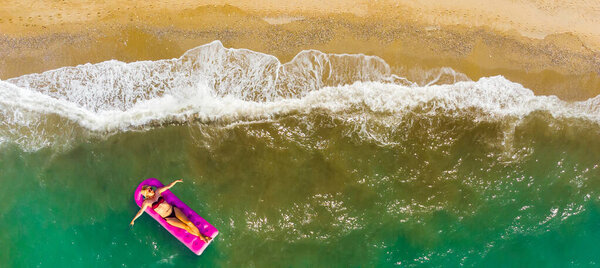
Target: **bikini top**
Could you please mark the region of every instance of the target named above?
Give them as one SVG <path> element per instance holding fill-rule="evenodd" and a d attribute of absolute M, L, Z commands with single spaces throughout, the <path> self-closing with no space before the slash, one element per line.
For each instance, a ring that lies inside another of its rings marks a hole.
<path fill-rule="evenodd" d="M 156 209 L 163 201 L 164 203 L 164 199 L 161 195 L 156 202 L 152 203 L 152 209 Z"/>

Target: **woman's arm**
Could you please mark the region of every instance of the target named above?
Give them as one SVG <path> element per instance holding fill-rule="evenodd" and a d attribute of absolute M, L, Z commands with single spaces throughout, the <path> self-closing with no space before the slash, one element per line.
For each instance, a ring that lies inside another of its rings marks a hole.
<path fill-rule="evenodd" d="M 162 194 L 165 191 L 169 189 L 175 185 L 176 183 L 181 182 L 183 181 L 180 179 L 178 180 L 176 180 L 169 184 L 163 187 L 157 189 L 156 191 L 158 194 Z"/>
<path fill-rule="evenodd" d="M 131 227 L 132 226 L 134 225 L 134 221 L 144 212 L 146 208 L 150 206 L 150 203 L 147 202 L 143 202 L 142 206 L 141 208 L 135 216 L 130 223 Z"/>

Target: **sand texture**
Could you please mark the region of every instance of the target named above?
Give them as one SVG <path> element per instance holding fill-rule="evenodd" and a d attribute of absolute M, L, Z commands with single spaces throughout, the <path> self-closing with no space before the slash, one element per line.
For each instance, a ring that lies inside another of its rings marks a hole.
<path fill-rule="evenodd" d="M 502 75 L 529 88 L 542 95 L 556 95 L 565 100 L 582 100 L 598 95 L 600 91 L 600 26 L 600 1 L 488 1 L 462 0 L 449 2 L 443 1 L 313 1 L 106 1 L 1 1 L 0 10 L 0 80 L 61 67 L 115 59 L 127 62 L 179 57 L 185 50 L 219 39 L 228 47 L 246 48 L 274 55 L 286 62 L 303 49 L 315 49 L 332 53 L 361 53 L 380 56 L 390 64 L 396 73 L 417 81 L 431 71 L 443 67 L 450 67 L 474 80 L 485 76 Z"/>

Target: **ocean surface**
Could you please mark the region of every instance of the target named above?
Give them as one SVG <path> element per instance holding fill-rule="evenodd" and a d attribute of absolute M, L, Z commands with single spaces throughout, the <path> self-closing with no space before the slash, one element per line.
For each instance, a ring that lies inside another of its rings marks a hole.
<path fill-rule="evenodd" d="M 581 102 L 565 102 L 551 96 L 535 96 L 532 91 L 501 76 L 486 77 L 474 82 L 446 67 L 423 74 L 421 81 L 409 81 L 378 57 L 363 55 L 328 54 L 313 50 L 303 51 L 287 64 L 272 56 L 248 50 L 226 48 L 217 41 L 187 51 L 181 58 L 127 63 L 113 61 L 62 68 L 0 81 L 0 222 L 0 262 L 2 267 L 362 267 L 544 266 L 549 267 L 592 266 L 600 265 L 600 96 Z M 128 224 L 138 209 L 132 195 L 139 182 L 153 176 L 167 183 L 178 178 L 185 180 L 171 190 L 221 232 L 201 256 L 196 256 L 147 215 L 142 215 L 131 228 Z"/>

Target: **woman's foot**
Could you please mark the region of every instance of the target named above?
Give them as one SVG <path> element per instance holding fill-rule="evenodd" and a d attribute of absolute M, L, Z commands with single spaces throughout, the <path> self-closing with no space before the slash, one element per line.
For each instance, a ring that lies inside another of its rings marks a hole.
<path fill-rule="evenodd" d="M 189 233 L 190 233 L 196 236 L 207 243 L 211 240 L 212 240 L 212 237 L 202 235 L 197 229 L 193 229 L 191 228 L 187 229 Z"/>
<path fill-rule="evenodd" d="M 205 236 L 201 234 L 198 236 L 198 237 L 207 243 L 213 238 L 206 236 Z"/>

